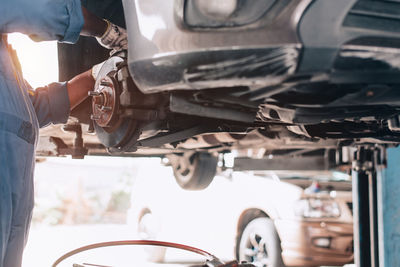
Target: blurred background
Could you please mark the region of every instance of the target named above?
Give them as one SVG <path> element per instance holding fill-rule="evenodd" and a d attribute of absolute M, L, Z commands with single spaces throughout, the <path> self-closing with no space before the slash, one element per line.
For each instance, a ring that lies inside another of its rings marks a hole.
<path fill-rule="evenodd" d="M 154 163 L 159 165 L 160 159 L 144 159 L 89 157 L 84 160 L 74 160 L 66 158 L 52 158 L 40 159 L 36 166 L 35 177 L 35 204 L 29 240 L 24 255 L 24 266 L 50 266 L 59 256 L 75 248 L 92 243 L 113 240 L 131 239 L 134 231 L 126 226 L 126 217 L 130 204 L 130 199 L 132 191 L 132 186 L 140 170 L 150 168 Z"/>

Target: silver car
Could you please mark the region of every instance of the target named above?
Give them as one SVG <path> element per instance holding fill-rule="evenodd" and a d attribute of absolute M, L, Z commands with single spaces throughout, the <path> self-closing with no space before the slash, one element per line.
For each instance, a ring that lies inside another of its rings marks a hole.
<path fill-rule="evenodd" d="M 60 78 L 64 80 L 106 59 L 90 98 L 73 111 L 73 119 L 65 129 L 68 133 L 47 130 L 42 136 L 54 136 L 44 142 L 43 154 L 52 155 L 71 154 L 75 157 L 82 157 L 86 154 L 101 154 L 166 156 L 170 158 L 179 184 L 186 189 L 203 189 L 210 183 L 215 174 L 218 155 L 233 150 L 263 149 L 264 153 L 258 156 L 267 158 L 272 155 L 305 157 L 321 149 L 336 150 L 337 156 L 331 158 L 330 167 L 343 165 L 342 148 L 360 144 L 381 143 L 392 145 L 398 144 L 400 129 L 399 111 L 400 3 L 395 1 L 350 0 L 160 0 L 86 0 L 82 2 L 91 11 L 128 29 L 129 50 L 111 56 L 92 40 L 84 39 L 74 46 L 59 44 Z M 87 133 L 96 133 L 97 138 Z"/>

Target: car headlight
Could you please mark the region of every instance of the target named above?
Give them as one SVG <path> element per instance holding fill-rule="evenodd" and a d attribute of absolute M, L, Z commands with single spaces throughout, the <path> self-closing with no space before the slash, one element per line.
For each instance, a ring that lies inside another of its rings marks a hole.
<path fill-rule="evenodd" d="M 208 0 L 193 0 L 191 1 L 195 3 L 194 4 L 202 14 L 213 19 L 218 19 L 222 20 L 226 19 L 231 15 L 233 14 L 237 7 L 238 1 L 239 0 L 216 0 L 212 1 Z"/>
<path fill-rule="evenodd" d="M 334 218 L 340 216 L 340 209 L 338 204 L 334 201 L 330 199 L 309 198 L 307 199 L 302 199 L 298 201 L 295 205 L 294 210 L 296 215 L 305 218 Z"/>
<path fill-rule="evenodd" d="M 270 10 L 277 0 L 185 0 L 185 22 L 188 26 L 195 27 L 205 27 L 209 28 L 241 26 L 252 23 L 258 20 Z"/>

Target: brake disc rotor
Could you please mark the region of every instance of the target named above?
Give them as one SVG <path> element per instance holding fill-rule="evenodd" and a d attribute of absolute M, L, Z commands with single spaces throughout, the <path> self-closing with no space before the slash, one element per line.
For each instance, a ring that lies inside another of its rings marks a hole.
<path fill-rule="evenodd" d="M 114 71 L 111 72 L 101 80 L 99 86 L 96 86 L 96 90 L 90 93 L 93 98 L 92 103 L 92 117 L 98 126 L 106 128 L 112 128 L 118 121 L 118 115 L 119 103 L 118 99 L 119 93 L 119 89 L 116 83 L 113 78 Z"/>
<path fill-rule="evenodd" d="M 122 152 L 132 150 L 132 146 L 136 141 L 139 135 L 138 122 L 128 117 L 124 117 L 124 108 L 120 106 L 120 96 L 122 91 L 118 79 L 118 73 L 119 69 L 124 63 L 124 59 L 118 56 L 115 56 L 110 58 L 104 63 L 99 72 L 96 81 L 94 90 L 88 94 L 92 97 L 92 118 L 97 135 L 101 143 L 108 148 Z"/>

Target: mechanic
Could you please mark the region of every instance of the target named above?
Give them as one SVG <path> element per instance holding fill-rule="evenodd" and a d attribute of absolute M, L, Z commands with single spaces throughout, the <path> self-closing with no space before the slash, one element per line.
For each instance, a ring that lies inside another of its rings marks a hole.
<path fill-rule="evenodd" d="M 33 179 L 35 147 L 38 139 L 38 128 L 53 123 L 66 123 L 70 110 L 86 98 L 89 90 L 93 89 L 95 80 L 91 70 L 79 75 L 66 83 L 53 83 L 47 86 L 33 91 L 22 77 L 18 61 L 15 57 L 15 53 L 7 43 L 6 34 L 13 32 L 20 32 L 31 36 L 35 40 L 55 40 L 72 43 L 77 41 L 80 35 L 92 36 L 97 38 L 100 44 L 107 48 L 118 50 L 127 48 L 127 39 L 125 30 L 105 20 L 98 18 L 82 7 L 80 0 L 4 0 L 0 9 L 0 153 L 0 267 L 12 267 L 21 266 L 23 249 L 26 243 L 31 217 L 33 205 Z"/>

